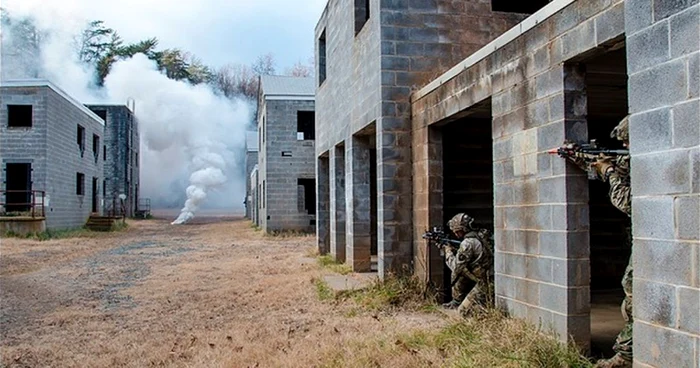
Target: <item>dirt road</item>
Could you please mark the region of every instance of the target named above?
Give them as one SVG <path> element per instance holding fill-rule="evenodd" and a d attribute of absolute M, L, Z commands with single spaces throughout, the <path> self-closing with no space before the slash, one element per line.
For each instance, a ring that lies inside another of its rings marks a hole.
<path fill-rule="evenodd" d="M 313 280 L 325 271 L 307 256 L 316 243 L 313 237 L 269 238 L 255 231 L 243 219 L 201 219 L 187 226 L 171 226 L 165 220 L 133 221 L 127 231 L 79 238 L 44 241 L 17 239 L 0 239 L 0 367 L 108 367 L 119 366 L 142 367 L 154 366 L 199 367 L 307 367 L 345 364 L 327 359 L 348 344 L 381 335 L 391 336 L 418 328 L 444 325 L 444 317 L 429 313 L 398 313 L 382 315 L 354 311 L 348 304 L 319 300 Z M 400 366 L 400 357 L 393 362 Z"/>

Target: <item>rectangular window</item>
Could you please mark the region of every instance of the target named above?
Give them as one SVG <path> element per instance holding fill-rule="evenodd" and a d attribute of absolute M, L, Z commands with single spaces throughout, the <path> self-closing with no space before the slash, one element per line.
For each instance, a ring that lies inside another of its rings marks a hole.
<path fill-rule="evenodd" d="M 103 180 L 102 186 L 103 192 L 103 198 L 106 198 L 106 180 Z"/>
<path fill-rule="evenodd" d="M 100 139 L 98 135 L 93 134 L 93 150 L 94 158 L 96 163 L 98 162 L 99 152 L 100 143 Z"/>
<path fill-rule="evenodd" d="M 79 195 L 84 195 L 85 193 L 85 175 L 82 173 L 77 172 L 76 177 L 76 194 Z"/>
<path fill-rule="evenodd" d="M 32 105 L 7 105 L 8 115 L 8 127 L 32 127 L 32 121 L 33 109 Z"/>
<path fill-rule="evenodd" d="M 265 117 L 263 117 L 262 122 L 262 141 L 264 144 L 265 140 L 266 124 Z"/>
<path fill-rule="evenodd" d="M 370 0 L 355 0 L 355 35 L 357 35 L 368 21 L 370 17 Z"/>
<path fill-rule="evenodd" d="M 297 140 L 315 140 L 315 111 L 297 111 Z"/>
<path fill-rule="evenodd" d="M 298 181 L 298 208 L 300 212 L 305 212 L 311 215 L 315 215 L 316 204 L 315 195 L 315 179 L 304 179 L 300 178 Z"/>
<path fill-rule="evenodd" d="M 135 153 L 135 158 L 134 162 L 136 167 L 140 166 L 139 165 L 139 153 Z"/>
<path fill-rule="evenodd" d="M 503 12 L 525 14 L 532 14 L 536 12 L 548 4 L 550 0 L 539 0 L 523 1 L 501 0 L 492 0 L 491 7 L 492 5 L 492 11 L 499 12 Z"/>
<path fill-rule="evenodd" d="M 103 161 L 106 161 L 107 157 L 106 145 L 103 145 Z"/>
<path fill-rule="evenodd" d="M 326 79 L 326 31 L 324 30 L 321 35 L 319 39 L 318 50 L 318 57 L 319 69 L 318 73 L 319 77 L 319 86 L 323 84 Z"/>
<path fill-rule="evenodd" d="M 80 125 L 77 125 L 77 143 L 82 156 L 85 150 L 85 128 Z"/>

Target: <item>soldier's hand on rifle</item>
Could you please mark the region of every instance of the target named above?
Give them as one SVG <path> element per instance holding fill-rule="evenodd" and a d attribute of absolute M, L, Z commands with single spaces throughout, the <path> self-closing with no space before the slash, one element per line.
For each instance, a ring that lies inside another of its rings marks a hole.
<path fill-rule="evenodd" d="M 606 178 L 609 173 L 614 171 L 614 167 L 613 158 L 609 156 L 601 155 L 595 161 L 591 163 L 591 167 L 595 169 L 596 172 L 600 178 Z"/>

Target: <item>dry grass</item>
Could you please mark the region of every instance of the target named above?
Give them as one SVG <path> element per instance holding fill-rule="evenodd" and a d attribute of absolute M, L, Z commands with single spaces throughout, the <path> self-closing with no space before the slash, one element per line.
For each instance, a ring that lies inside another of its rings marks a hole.
<path fill-rule="evenodd" d="M 524 353 L 531 334 L 509 340 L 498 334 L 504 327 L 498 324 L 492 329 L 470 330 L 487 323 L 458 323 L 442 313 L 426 312 L 425 302 L 408 302 L 415 289 L 404 281 L 374 286 L 367 291 L 319 299 L 324 287 L 318 275 L 329 271 L 307 257 L 315 242 L 312 236 L 272 238 L 255 231 L 243 220 L 228 221 L 200 219 L 187 226 L 170 226 L 167 221 L 151 220 L 133 222 L 126 232 L 101 234 L 99 238 L 56 239 L 42 242 L 30 239 L 1 239 L 0 249 L 0 366 L 13 367 L 358 367 L 374 366 L 391 367 L 467 366 L 485 361 L 487 353 L 476 351 L 475 357 L 468 358 L 470 343 L 479 339 L 492 343 L 492 352 L 535 361 L 536 355 Z M 513 366 L 528 366 L 518 360 L 496 356 L 496 362 L 504 361 Z M 542 356 L 558 355 L 560 351 L 543 344 Z"/>
<path fill-rule="evenodd" d="M 548 337 L 541 334 L 534 328 L 521 321 L 510 319 L 497 312 L 491 312 L 483 316 L 465 321 L 456 321 L 440 329 L 419 329 L 391 336 L 384 336 L 354 341 L 340 349 L 327 352 L 321 367 L 485 367 L 582 368 L 593 366 L 573 347 L 567 347 Z"/>

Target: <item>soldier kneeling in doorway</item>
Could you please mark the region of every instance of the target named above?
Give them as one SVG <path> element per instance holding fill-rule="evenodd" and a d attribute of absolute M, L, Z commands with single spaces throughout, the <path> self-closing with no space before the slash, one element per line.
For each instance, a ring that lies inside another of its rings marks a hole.
<path fill-rule="evenodd" d="M 463 213 L 459 213 L 448 222 L 448 226 L 453 233 L 461 242 L 458 248 L 448 245 L 444 245 L 445 259 L 446 263 L 452 272 L 451 283 L 453 290 L 453 300 L 443 305 L 448 308 L 457 308 L 462 317 L 468 317 L 493 306 L 494 264 L 492 235 L 488 229 L 475 227 L 473 218 Z"/>

